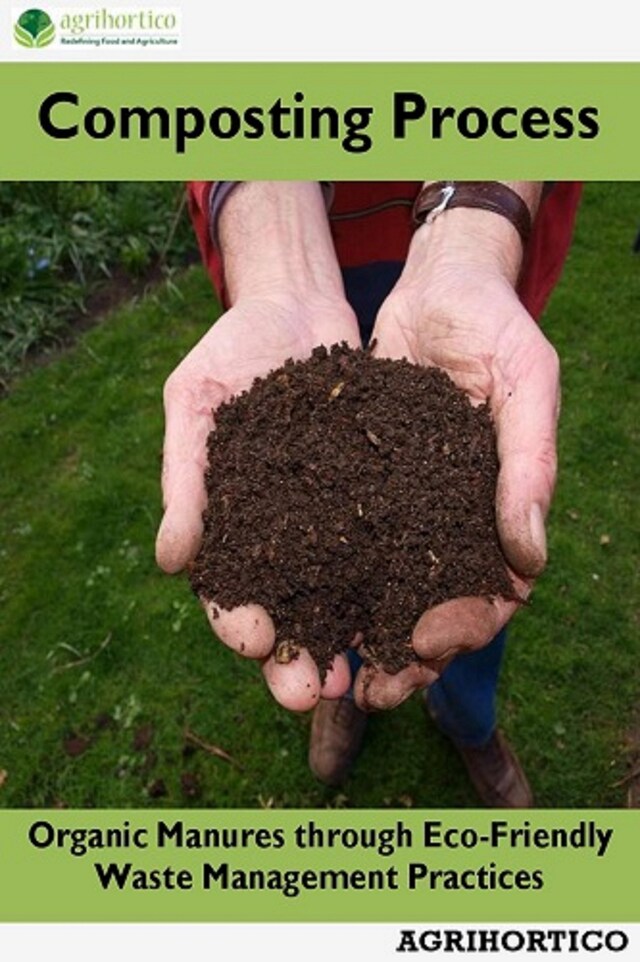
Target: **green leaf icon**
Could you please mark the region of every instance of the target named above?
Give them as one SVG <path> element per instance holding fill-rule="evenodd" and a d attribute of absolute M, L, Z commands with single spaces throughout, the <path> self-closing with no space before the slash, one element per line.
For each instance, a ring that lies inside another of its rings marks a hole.
<path fill-rule="evenodd" d="M 34 38 L 25 29 L 21 27 L 19 23 L 16 23 L 14 27 L 14 37 L 17 42 L 23 46 L 28 47 L 34 47 Z"/>
<path fill-rule="evenodd" d="M 36 46 L 40 48 L 48 45 L 54 38 L 55 28 L 52 22 L 48 27 L 45 27 L 43 31 L 36 37 Z"/>

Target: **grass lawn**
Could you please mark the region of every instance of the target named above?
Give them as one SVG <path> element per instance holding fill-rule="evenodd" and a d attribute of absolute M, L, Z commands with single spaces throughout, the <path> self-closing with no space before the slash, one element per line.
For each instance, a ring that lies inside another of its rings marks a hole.
<path fill-rule="evenodd" d="M 426 724 L 417 696 L 391 714 L 374 716 L 358 768 L 341 792 L 316 784 L 305 765 L 310 716 L 287 713 L 270 698 L 256 665 L 238 658 L 214 640 L 184 577 L 167 578 L 156 569 L 152 549 L 161 512 L 159 478 L 163 426 L 161 396 L 163 380 L 211 323 L 217 311 L 208 281 L 199 266 L 142 300 L 118 310 L 80 338 L 71 349 L 22 375 L 0 402 L 0 807 L 325 807 L 471 807 L 477 804 L 456 756 L 442 737 Z M 549 527 L 550 562 L 529 606 L 513 620 L 500 696 L 502 721 L 529 773 L 540 807 L 620 807 L 627 803 L 630 767 L 639 760 L 638 464 L 640 257 L 630 250 L 640 221 L 640 184 L 589 184 L 586 189 L 571 257 L 543 321 L 564 368 L 559 483 Z"/>

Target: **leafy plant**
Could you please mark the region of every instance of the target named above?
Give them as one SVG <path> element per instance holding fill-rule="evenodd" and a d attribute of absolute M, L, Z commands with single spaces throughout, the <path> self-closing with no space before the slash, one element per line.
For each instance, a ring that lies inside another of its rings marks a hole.
<path fill-rule="evenodd" d="M 174 183 L 55 182 L 51 183 L 0 183 L 0 382 L 16 372 L 27 356 L 47 348 L 68 334 L 76 320 L 90 312 L 92 298 L 115 282 L 137 282 L 154 270 L 170 277 L 175 269 L 193 259 L 197 253 L 194 236 L 185 210 L 183 185 Z"/>

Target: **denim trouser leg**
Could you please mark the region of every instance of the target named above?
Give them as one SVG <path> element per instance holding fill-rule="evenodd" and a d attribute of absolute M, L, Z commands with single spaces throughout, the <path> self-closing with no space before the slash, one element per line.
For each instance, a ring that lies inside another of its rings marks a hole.
<path fill-rule="evenodd" d="M 457 742 L 469 746 L 477 747 L 487 742 L 496 726 L 496 691 L 507 632 L 503 629 L 487 646 L 471 653 L 457 656 L 447 667 L 440 677 L 425 693 L 429 712 L 441 731 Z"/>
<path fill-rule="evenodd" d="M 446 735 L 463 744 L 477 746 L 486 743 L 496 725 L 496 693 L 506 634 L 504 628 L 486 647 L 478 651 L 456 657 L 426 693 L 428 708 L 437 725 Z M 398 278 L 403 265 L 396 262 L 384 262 L 342 270 L 347 298 L 357 314 L 363 345 L 369 342 L 378 309 Z M 350 650 L 348 655 L 353 678 L 362 662 L 356 652 Z"/>

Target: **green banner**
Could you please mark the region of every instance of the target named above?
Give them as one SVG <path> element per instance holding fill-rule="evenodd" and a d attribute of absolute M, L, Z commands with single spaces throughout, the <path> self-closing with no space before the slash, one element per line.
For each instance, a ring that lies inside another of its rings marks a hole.
<path fill-rule="evenodd" d="M 640 851 L 637 811 L 562 811 L 504 812 L 400 810 L 114 811 L 15 811 L 3 813 L 0 822 L 0 921 L 186 921 L 447 922 L 638 922 L 640 905 L 633 880 Z"/>
<path fill-rule="evenodd" d="M 273 178 L 396 179 L 455 178 L 624 180 L 637 178 L 640 140 L 637 94 L 640 87 L 640 63 L 361 63 L 213 64 L 191 63 L 21 64 L 0 64 L 0 86 L 5 93 L 0 110 L 5 147 L 0 158 L 0 176 L 5 179 L 38 180 L 83 179 L 232 179 Z"/>

